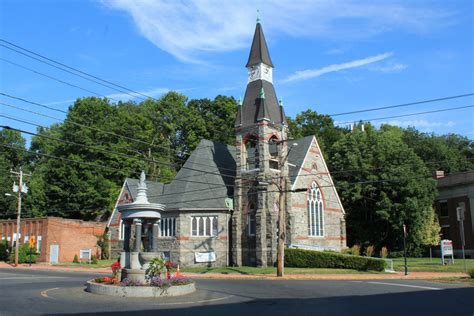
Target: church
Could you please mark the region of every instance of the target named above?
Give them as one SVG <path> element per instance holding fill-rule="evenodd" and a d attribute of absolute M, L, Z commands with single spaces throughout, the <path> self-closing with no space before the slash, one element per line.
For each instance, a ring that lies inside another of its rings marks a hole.
<path fill-rule="evenodd" d="M 277 259 L 278 229 L 279 212 L 285 212 L 285 247 L 339 251 L 346 246 L 346 236 L 344 210 L 315 136 L 292 140 L 288 139 L 288 131 L 283 104 L 277 98 L 273 83 L 273 66 L 261 24 L 257 23 L 246 67 L 248 71 L 248 80 L 244 100 L 239 104 L 235 125 L 235 146 L 202 140 L 172 181 L 168 184 L 146 181 L 149 202 L 165 205 L 157 231 L 158 249 L 166 258 L 184 266 L 202 265 L 209 266 L 275 266 Z M 107 224 L 112 258 L 118 257 L 123 248 L 124 226 L 116 207 Z M 132 202 L 136 199 L 138 179 L 126 178 L 115 206 Z M 142 238 L 150 238 L 152 231 L 145 222 L 142 228 Z"/>

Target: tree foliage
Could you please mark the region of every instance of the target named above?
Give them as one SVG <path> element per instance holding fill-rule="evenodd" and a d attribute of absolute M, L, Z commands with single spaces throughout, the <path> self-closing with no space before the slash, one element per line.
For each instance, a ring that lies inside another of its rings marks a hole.
<path fill-rule="evenodd" d="M 404 143 L 399 132 L 386 126 L 378 130 L 368 125 L 363 132 L 356 129 L 351 133 L 347 133 L 332 146 L 329 162 L 335 178 L 337 187 L 346 210 L 347 231 L 349 242 L 354 243 L 360 242 L 367 244 L 372 244 L 378 247 L 387 246 L 391 249 L 395 248 L 399 249 L 402 242 L 404 224 L 408 227 L 410 243 L 415 249 L 422 245 L 419 236 L 423 235 L 425 218 L 432 218 L 433 211 L 432 206 L 436 193 L 435 181 L 430 178 L 430 171 L 410 147 Z"/>

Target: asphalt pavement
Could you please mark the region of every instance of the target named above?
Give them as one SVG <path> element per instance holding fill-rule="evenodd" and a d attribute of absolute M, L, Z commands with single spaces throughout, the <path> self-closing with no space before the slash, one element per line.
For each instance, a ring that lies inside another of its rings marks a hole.
<path fill-rule="evenodd" d="M 0 269 L 0 315 L 67 314 L 90 315 L 227 315 L 290 315 L 294 312 L 303 315 L 474 315 L 474 287 L 466 285 L 417 280 L 264 280 L 196 279 L 197 292 L 180 297 L 148 299 L 138 298 L 118 298 L 91 294 L 85 291 L 84 282 L 104 274 L 84 272 Z"/>

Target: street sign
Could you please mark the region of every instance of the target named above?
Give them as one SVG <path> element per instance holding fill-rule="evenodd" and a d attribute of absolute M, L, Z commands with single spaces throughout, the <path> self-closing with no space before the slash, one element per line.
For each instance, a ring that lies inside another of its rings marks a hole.
<path fill-rule="evenodd" d="M 35 238 L 36 237 L 32 236 L 30 237 L 28 243 L 29 241 L 29 248 L 35 248 Z"/>
<path fill-rule="evenodd" d="M 452 242 L 451 240 L 443 239 L 445 240 L 441 240 L 440 247 L 441 245 L 441 255 L 442 263 L 444 266 L 445 262 L 445 256 L 451 256 L 452 263 L 454 263 L 453 251 L 453 247 Z"/>

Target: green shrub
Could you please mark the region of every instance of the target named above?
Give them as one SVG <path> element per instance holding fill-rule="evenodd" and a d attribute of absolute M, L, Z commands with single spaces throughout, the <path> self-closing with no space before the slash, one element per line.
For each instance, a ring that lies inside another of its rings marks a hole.
<path fill-rule="evenodd" d="M 360 246 L 356 244 L 357 245 L 353 245 L 350 249 L 351 249 L 351 254 L 355 256 L 359 256 L 360 254 Z"/>
<path fill-rule="evenodd" d="M 77 255 L 76 253 L 73 259 L 73 263 L 74 263 L 78 264 L 79 262 L 79 260 Z"/>
<path fill-rule="evenodd" d="M 375 247 L 372 245 L 371 245 L 367 247 L 365 253 L 367 257 L 372 257 L 375 252 Z"/>
<path fill-rule="evenodd" d="M 8 260 L 11 249 L 7 240 L 2 240 L 0 243 L 0 261 L 6 261 Z"/>
<path fill-rule="evenodd" d="M 468 275 L 469 273 L 470 278 L 474 279 L 474 268 L 472 268 L 468 270 Z"/>
<path fill-rule="evenodd" d="M 98 261 L 97 256 L 93 255 L 91 257 L 91 264 L 98 264 Z"/>
<path fill-rule="evenodd" d="M 298 249 L 285 249 L 285 266 L 289 267 L 306 268 L 333 268 L 344 269 L 367 270 L 384 271 L 386 263 L 385 260 L 374 258 L 347 255 L 335 253 Z"/>
<path fill-rule="evenodd" d="M 387 258 L 389 254 L 389 252 L 388 248 L 384 246 L 384 248 L 383 246 L 380 252 L 380 257 L 383 258 Z"/>
<path fill-rule="evenodd" d="M 30 256 L 30 250 L 29 245 L 26 243 L 19 247 L 18 258 L 18 263 L 30 263 L 30 259 L 32 263 L 36 263 L 37 258 L 36 254 L 35 249 L 32 250 L 31 257 Z M 15 251 L 13 248 L 10 255 L 10 261 L 13 262 L 15 261 Z"/>

